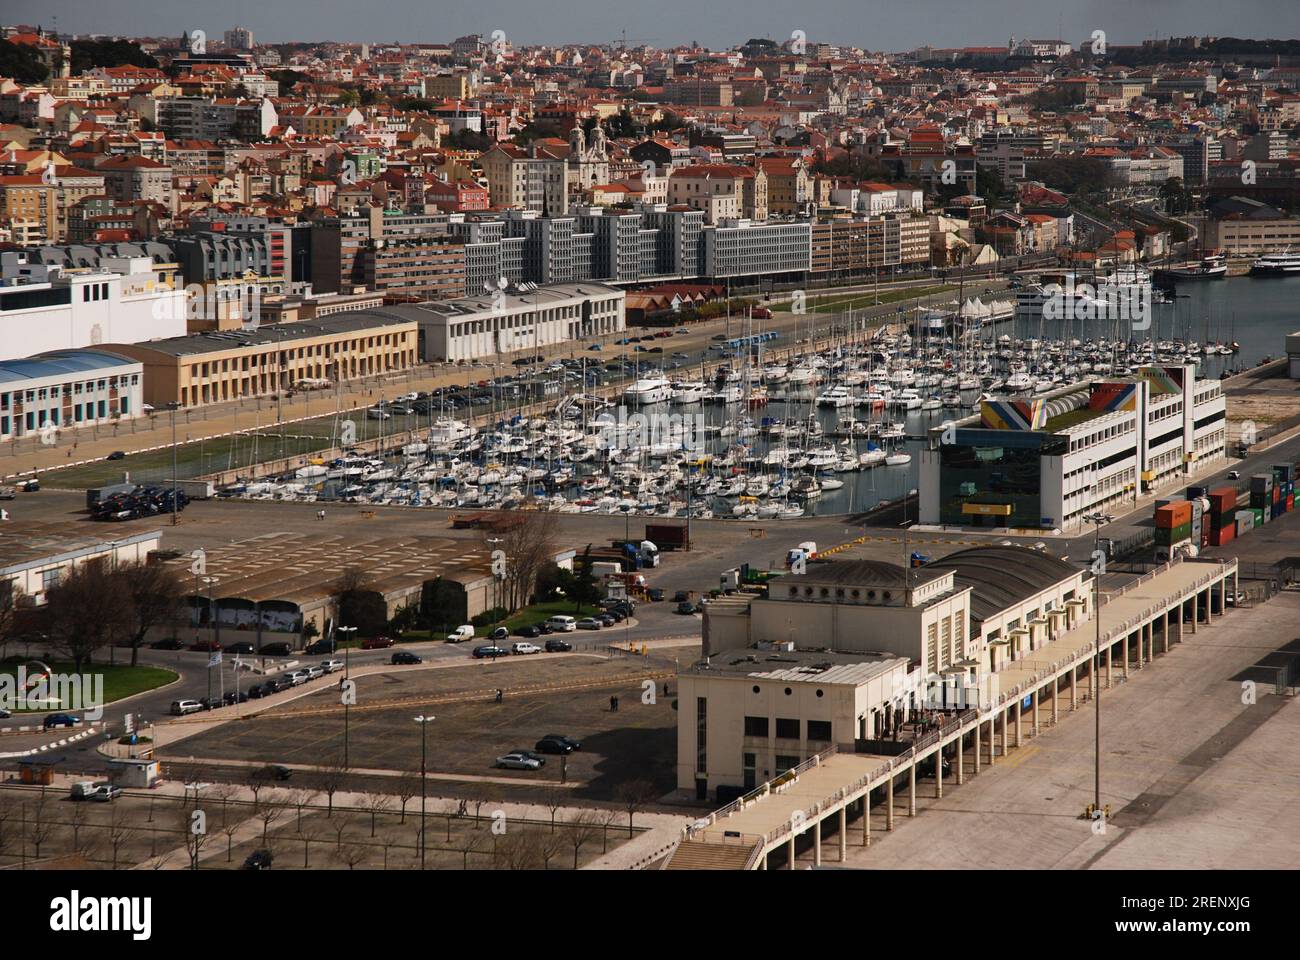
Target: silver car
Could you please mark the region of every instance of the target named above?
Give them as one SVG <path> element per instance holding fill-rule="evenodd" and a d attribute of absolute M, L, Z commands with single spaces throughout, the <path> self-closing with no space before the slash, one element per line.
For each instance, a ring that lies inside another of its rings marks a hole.
<path fill-rule="evenodd" d="M 497 758 L 495 765 L 499 768 L 526 770 L 530 771 L 539 769 L 541 765 L 537 759 L 518 753 L 511 753 Z"/>

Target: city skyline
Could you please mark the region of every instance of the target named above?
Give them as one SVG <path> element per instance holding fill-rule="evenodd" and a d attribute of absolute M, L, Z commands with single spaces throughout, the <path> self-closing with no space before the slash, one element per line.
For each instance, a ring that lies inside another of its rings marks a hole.
<path fill-rule="evenodd" d="M 1076 44 L 1102 29 L 1112 44 L 1129 44 L 1170 36 L 1203 35 L 1222 36 L 1222 7 L 1210 0 L 1136 5 L 1111 0 L 1068 7 L 1046 6 L 1026 0 L 997 0 L 954 10 L 939 0 L 919 0 L 902 8 L 870 10 L 839 0 L 788 13 L 769 0 L 752 3 L 723 3 L 706 22 L 689 3 L 672 0 L 653 6 L 611 6 L 586 0 L 569 3 L 542 3 L 522 9 L 510 0 L 489 0 L 470 9 L 431 11 L 406 2 L 378 9 L 349 5 L 277 5 L 273 8 L 241 0 L 213 8 L 145 1 L 125 10 L 73 0 L 15 4 L 7 19 L 74 34 L 164 36 L 201 28 L 214 37 L 235 26 L 250 28 L 258 42 L 448 42 L 458 36 L 502 30 L 517 45 L 609 44 L 626 38 L 629 44 L 669 47 L 695 42 L 711 49 L 726 49 L 757 36 L 782 42 L 801 29 L 812 42 L 835 42 L 870 50 L 897 51 L 924 46 L 991 46 L 1004 44 L 1009 36 L 1064 40 Z M 1231 36 L 1255 39 L 1300 34 L 1300 18 L 1284 16 L 1295 9 L 1272 0 L 1248 0 L 1234 9 Z"/>

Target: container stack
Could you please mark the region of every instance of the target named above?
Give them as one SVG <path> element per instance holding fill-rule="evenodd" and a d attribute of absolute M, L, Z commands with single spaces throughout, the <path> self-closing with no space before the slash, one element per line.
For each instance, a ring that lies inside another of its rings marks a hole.
<path fill-rule="evenodd" d="M 1210 506 L 1209 544 L 1216 546 L 1222 546 L 1231 541 L 1236 533 L 1236 519 L 1238 492 L 1235 487 L 1227 486 L 1208 490 L 1208 499 Z"/>
<path fill-rule="evenodd" d="M 1193 513 L 1192 503 L 1186 501 L 1170 501 L 1156 507 L 1154 518 L 1157 553 L 1163 553 L 1167 556 L 1172 556 L 1177 548 L 1183 545 L 1192 543 Z"/>

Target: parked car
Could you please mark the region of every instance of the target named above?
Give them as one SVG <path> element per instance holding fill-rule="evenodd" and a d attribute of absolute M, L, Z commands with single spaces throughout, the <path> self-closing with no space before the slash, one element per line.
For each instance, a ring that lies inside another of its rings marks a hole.
<path fill-rule="evenodd" d="M 512 645 L 511 650 L 512 654 L 521 655 L 536 654 L 542 652 L 540 647 L 535 644 L 527 642 L 517 642 Z"/>
<path fill-rule="evenodd" d="M 474 638 L 475 628 L 469 624 L 462 624 L 446 635 L 446 642 L 451 643 L 460 643 Z"/>
<path fill-rule="evenodd" d="M 44 719 L 43 728 L 47 730 L 58 727 L 72 727 L 78 725 L 82 722 L 80 718 L 74 715 L 65 713 L 50 714 Z"/>
<path fill-rule="evenodd" d="M 598 630 L 602 628 L 601 622 L 595 618 L 587 617 L 576 622 L 576 629 L 587 630 Z"/>
<path fill-rule="evenodd" d="M 390 662 L 394 665 L 405 665 L 418 664 L 423 662 L 421 657 L 409 651 L 403 650 L 398 650 L 392 654 Z"/>
<path fill-rule="evenodd" d="M 545 643 L 545 650 L 548 652 L 568 652 L 572 650 L 572 646 L 569 642 L 559 638 L 548 638 Z"/>
<path fill-rule="evenodd" d="M 260 653 L 264 656 L 289 656 L 293 650 L 288 642 L 273 642 L 268 644 L 263 644 Z"/>
<path fill-rule="evenodd" d="M 541 764 L 536 760 L 518 753 L 512 753 L 496 758 L 496 767 L 501 768 L 527 770 L 535 770 L 540 768 Z"/>
<path fill-rule="evenodd" d="M 271 851 L 266 849 L 259 849 L 250 854 L 245 860 L 243 864 L 243 869 L 248 870 L 266 870 L 271 869 L 273 861 L 273 855 Z"/>
<path fill-rule="evenodd" d="M 495 658 L 509 655 L 509 651 L 505 648 L 490 644 L 487 644 L 476 647 L 473 651 L 473 657 L 477 659 L 490 658 Z"/>
<path fill-rule="evenodd" d="M 177 638 L 174 637 L 157 640 L 150 644 L 150 648 L 158 650 L 180 650 L 184 648 L 184 642 Z"/>
<path fill-rule="evenodd" d="M 396 641 L 386 636 L 366 637 L 361 643 L 361 648 L 366 650 L 375 649 L 384 649 L 392 647 Z"/>

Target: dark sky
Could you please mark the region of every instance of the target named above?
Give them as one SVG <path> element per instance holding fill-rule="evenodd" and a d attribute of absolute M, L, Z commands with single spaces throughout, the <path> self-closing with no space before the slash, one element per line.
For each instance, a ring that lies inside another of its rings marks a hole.
<path fill-rule="evenodd" d="M 202 29 L 215 38 L 234 24 L 249 27 L 259 41 L 313 40 L 380 41 L 447 41 L 471 32 L 489 36 L 499 28 L 514 43 L 610 42 L 626 31 L 627 40 L 662 46 L 694 41 L 715 49 L 730 46 L 755 36 L 786 40 L 798 28 L 812 41 L 823 40 L 879 50 L 905 50 L 927 43 L 938 46 L 1003 45 L 1008 37 L 1063 38 L 1076 44 L 1102 29 L 1111 43 L 1131 43 L 1172 34 L 1286 38 L 1300 36 L 1300 0 L 888 0 L 809 0 L 474 0 L 468 3 L 431 0 L 128 0 L 6 0 L 0 20 L 54 26 L 61 32 L 142 35 L 179 35 L 183 30 Z"/>

